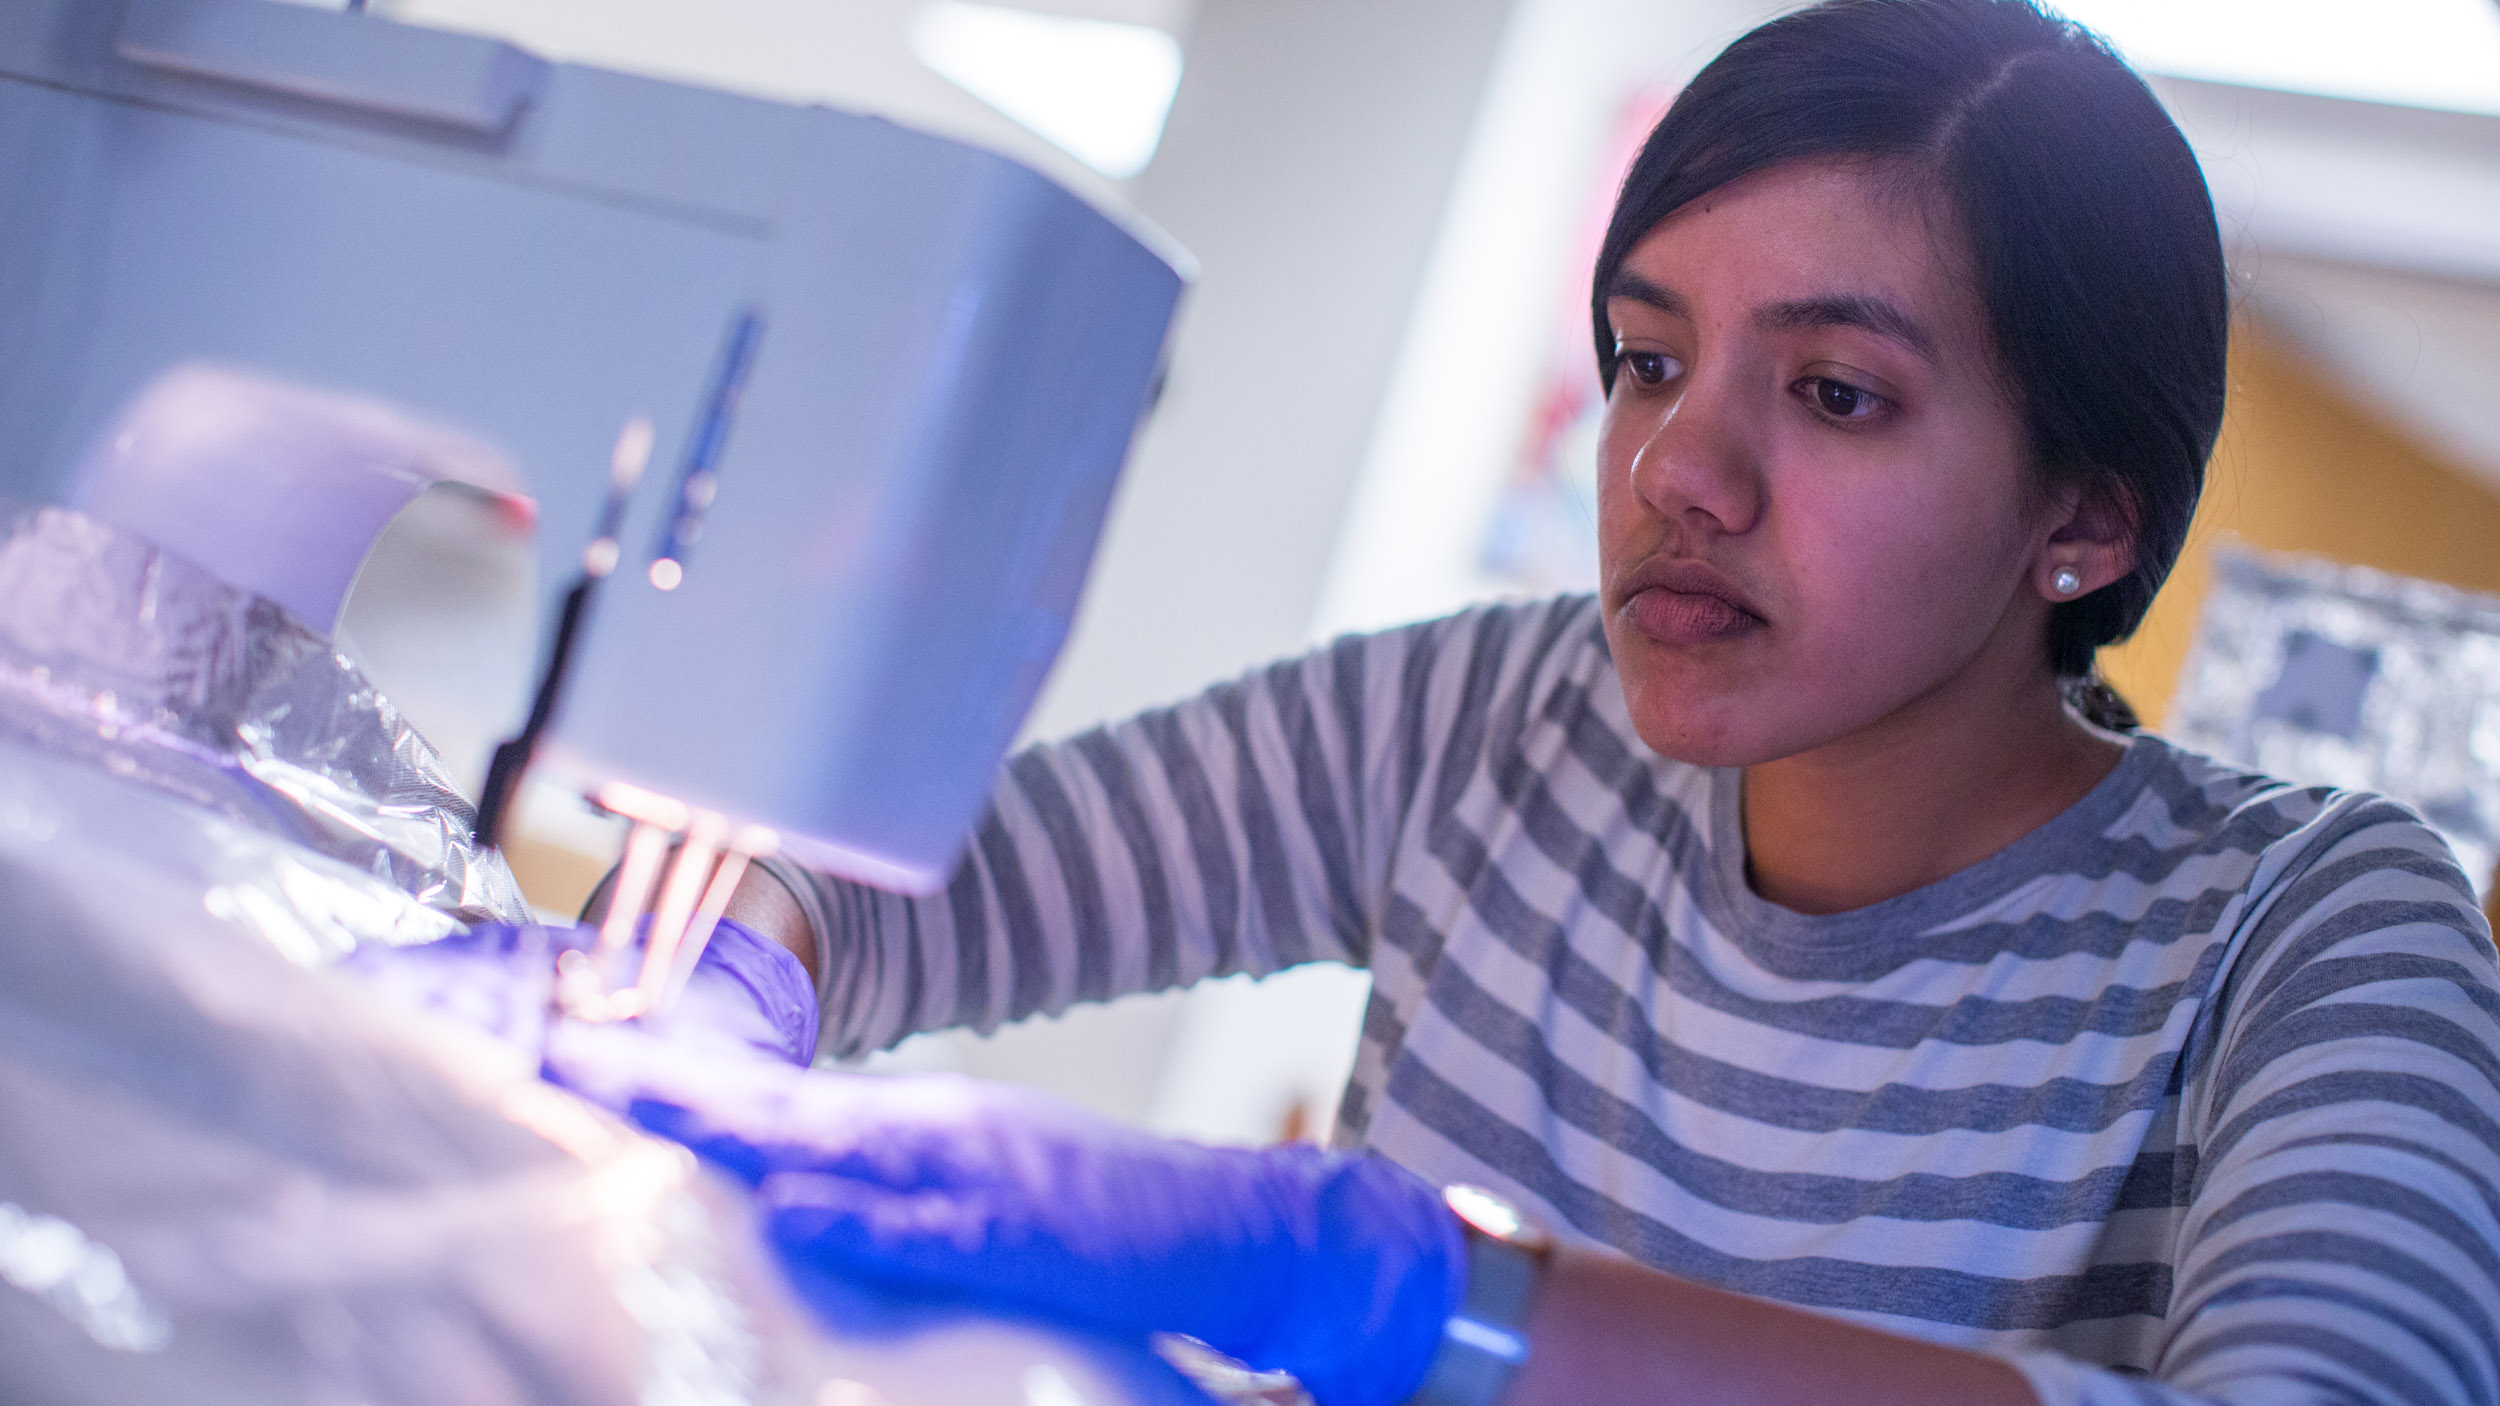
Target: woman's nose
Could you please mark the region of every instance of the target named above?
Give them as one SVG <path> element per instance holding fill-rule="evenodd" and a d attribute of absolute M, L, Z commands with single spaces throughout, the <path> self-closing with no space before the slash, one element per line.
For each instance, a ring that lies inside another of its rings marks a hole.
<path fill-rule="evenodd" d="M 1705 378 L 1696 374 L 1674 401 L 1658 411 L 1637 447 L 1628 471 L 1634 493 L 1656 514 L 1711 534 L 1741 534 L 1756 524 L 1764 505 L 1764 487 L 1754 434 L 1763 412 L 1745 405 L 1741 388 L 1726 383 L 1726 377 Z"/>

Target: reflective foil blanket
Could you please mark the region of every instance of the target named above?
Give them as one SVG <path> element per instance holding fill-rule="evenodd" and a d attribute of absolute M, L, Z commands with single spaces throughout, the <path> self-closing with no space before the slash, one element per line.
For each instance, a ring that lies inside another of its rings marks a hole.
<path fill-rule="evenodd" d="M 431 748 L 333 645 L 269 601 L 226 585 L 186 560 L 79 513 L 0 502 L 0 732 L 173 794 L 243 826 L 270 833 L 381 881 L 430 910 L 463 922 L 530 919 L 519 887 L 500 856 L 471 843 L 474 813 Z M 433 937 L 422 924 L 378 936 Z"/>

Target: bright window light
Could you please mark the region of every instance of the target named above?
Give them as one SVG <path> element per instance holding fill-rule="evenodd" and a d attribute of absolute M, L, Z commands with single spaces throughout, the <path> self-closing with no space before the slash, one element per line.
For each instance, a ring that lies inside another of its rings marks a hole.
<path fill-rule="evenodd" d="M 912 52 L 922 63 L 1114 180 L 1127 180 L 1142 171 L 1154 155 L 1183 69 L 1179 43 L 1168 33 L 1148 26 L 1075 18 L 957 0 L 940 0 L 917 12 L 910 35 Z"/>
<path fill-rule="evenodd" d="M 2491 0 L 2067 0 L 2056 8 L 2103 35 L 2139 68 L 2172 76 L 2402 105 L 2500 115 L 2500 5 Z"/>

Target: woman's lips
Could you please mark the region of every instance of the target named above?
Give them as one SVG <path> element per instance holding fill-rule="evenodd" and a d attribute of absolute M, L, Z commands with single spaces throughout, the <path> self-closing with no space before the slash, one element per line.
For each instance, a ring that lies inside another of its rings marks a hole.
<path fill-rule="evenodd" d="M 1636 592 L 1622 607 L 1627 619 L 1643 635 L 1663 644 L 1690 645 L 1716 642 L 1740 637 L 1762 627 L 1762 620 L 1715 595 L 1654 587 Z"/>
<path fill-rule="evenodd" d="M 1665 645 L 1699 645 L 1738 639 L 1766 627 L 1764 617 L 1755 610 L 1751 599 L 1730 576 L 1707 562 L 1694 557 L 1659 555 L 1642 560 L 1625 575 L 1617 589 L 1622 592 L 1621 612 L 1635 631 Z"/>

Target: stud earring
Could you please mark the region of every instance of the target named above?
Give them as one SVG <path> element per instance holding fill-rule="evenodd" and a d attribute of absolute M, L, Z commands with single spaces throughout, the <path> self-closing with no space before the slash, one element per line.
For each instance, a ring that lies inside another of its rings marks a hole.
<path fill-rule="evenodd" d="M 2062 597 L 2072 596 L 2080 589 L 2082 582 L 2079 574 L 2072 566 L 2058 568 L 2052 578 L 2052 587 L 2056 594 Z"/>

